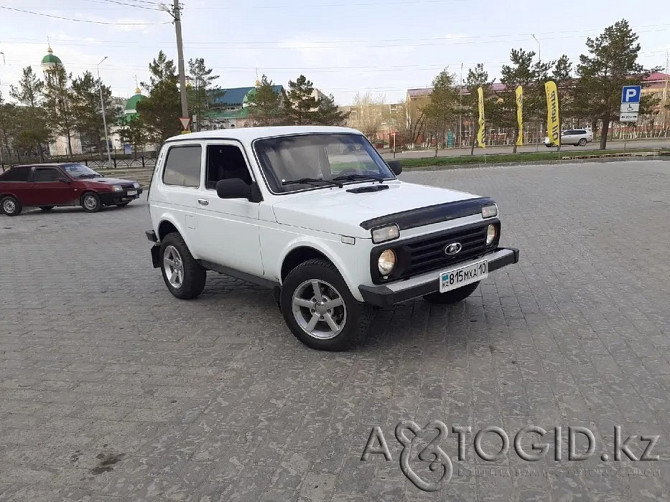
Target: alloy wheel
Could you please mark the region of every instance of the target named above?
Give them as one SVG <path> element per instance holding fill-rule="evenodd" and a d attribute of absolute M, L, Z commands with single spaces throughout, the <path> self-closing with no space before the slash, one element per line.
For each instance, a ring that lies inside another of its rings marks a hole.
<path fill-rule="evenodd" d="M 345 328 L 347 317 L 346 305 L 341 295 L 330 283 L 316 279 L 310 279 L 300 284 L 294 292 L 292 299 L 292 310 L 294 318 L 303 331 L 314 338 L 325 340 L 336 336 Z"/>

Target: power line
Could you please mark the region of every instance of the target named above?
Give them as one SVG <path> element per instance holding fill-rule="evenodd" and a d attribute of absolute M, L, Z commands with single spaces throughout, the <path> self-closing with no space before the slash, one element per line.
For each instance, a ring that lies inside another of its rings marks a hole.
<path fill-rule="evenodd" d="M 2 9 L 35 15 L 69 21 L 95 24 L 119 26 L 140 26 L 166 24 L 171 24 L 171 22 L 148 23 L 118 22 L 110 22 L 90 20 L 71 18 L 54 15 L 10 7 L 4 6 L 0 6 L 0 9 Z"/>
<path fill-rule="evenodd" d="M 99 3 L 105 2 L 104 3 L 114 4 L 122 6 L 126 6 L 141 9 L 156 11 L 158 10 L 158 4 L 155 4 L 155 6 L 151 7 L 144 5 L 133 3 L 129 3 L 123 2 L 116 0 L 86 0 L 94 2 Z"/>

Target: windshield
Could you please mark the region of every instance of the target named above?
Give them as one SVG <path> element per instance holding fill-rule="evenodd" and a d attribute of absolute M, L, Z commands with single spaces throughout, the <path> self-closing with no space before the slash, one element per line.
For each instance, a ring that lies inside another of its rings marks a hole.
<path fill-rule="evenodd" d="M 67 174 L 73 178 L 93 178 L 101 177 L 103 176 L 89 168 L 83 164 L 69 164 L 61 166 L 67 173 Z"/>
<path fill-rule="evenodd" d="M 318 187 L 336 186 L 347 183 L 394 179 L 393 174 L 373 147 L 365 137 L 354 134 L 308 134 L 264 139 L 255 141 L 254 147 L 271 190 L 276 193 L 282 193 Z"/>

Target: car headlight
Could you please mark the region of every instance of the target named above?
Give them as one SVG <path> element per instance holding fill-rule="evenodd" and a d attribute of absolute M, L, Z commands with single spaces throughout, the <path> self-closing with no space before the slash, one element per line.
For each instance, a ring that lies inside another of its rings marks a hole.
<path fill-rule="evenodd" d="M 373 243 L 380 243 L 396 239 L 399 237 L 399 227 L 395 224 L 387 226 L 378 228 L 372 230 L 372 239 Z"/>
<path fill-rule="evenodd" d="M 385 249 L 380 255 L 378 259 L 378 270 L 382 276 L 388 276 L 393 270 L 396 264 L 396 253 L 391 249 Z"/>
<path fill-rule="evenodd" d="M 491 245 L 489 244 L 493 243 L 497 236 L 497 229 L 495 225 L 490 224 L 487 228 L 486 245 Z"/>
<path fill-rule="evenodd" d="M 123 191 L 123 187 L 122 187 L 118 185 L 113 185 L 112 187 L 113 191 L 118 192 Z"/>
<path fill-rule="evenodd" d="M 134 182 L 133 185 L 135 189 L 139 189 L 140 188 L 140 184 L 138 182 Z"/>
<path fill-rule="evenodd" d="M 485 218 L 489 218 L 497 216 L 498 212 L 497 205 L 495 204 L 489 204 L 491 205 L 483 206 L 482 209 L 482 217 Z"/>

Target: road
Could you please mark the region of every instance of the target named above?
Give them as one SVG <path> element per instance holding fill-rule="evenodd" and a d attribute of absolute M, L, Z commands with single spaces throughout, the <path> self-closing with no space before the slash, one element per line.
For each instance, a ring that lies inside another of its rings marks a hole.
<path fill-rule="evenodd" d="M 670 265 L 667 236 L 670 194 L 670 163 L 660 161 L 624 162 L 459 169 L 402 174 L 404 180 L 491 195 L 500 203 L 504 244 L 521 249 L 521 262 L 491 274 L 468 300 L 456 306 L 437 306 L 418 300 L 378 312 L 369 341 L 355 351 L 335 354 L 309 350 L 289 333 L 269 291 L 212 273 L 203 295 L 195 301 L 178 301 L 168 293 L 158 270 L 152 269 L 144 231 L 150 224 L 145 201 L 88 215 L 79 209 L 32 210 L 14 218 L 0 218 L 0 501 L 94 500 L 285 501 L 344 502 L 387 501 L 666 500 L 670 489 Z M 619 425 L 631 455 L 639 460 L 653 436 L 660 440 L 647 452 L 652 461 L 633 461 L 615 445 L 614 428 Z M 568 426 L 576 438 L 575 453 L 588 451 L 584 427 L 593 434 L 594 450 L 588 461 L 570 459 Z M 548 435 L 525 431 L 520 446 L 541 460 L 525 461 L 514 449 L 514 437 L 527 426 L 542 427 Z M 394 431 L 412 441 L 411 420 L 420 427 L 414 449 L 404 448 Z M 402 470 L 440 488 L 432 493 L 421 491 Z M 501 449 L 500 430 L 509 438 L 508 449 L 498 460 L 485 460 Z M 451 427 L 463 427 L 464 456 L 459 460 L 459 436 Z M 361 460 L 372 432 L 376 452 Z M 561 459 L 556 461 L 555 436 L 562 438 Z M 389 462 L 378 443 L 381 433 L 388 448 Z M 529 443 L 549 445 L 544 456 Z M 448 454 L 453 473 L 442 477 Z M 449 435 L 436 438 L 441 421 Z"/>
<path fill-rule="evenodd" d="M 643 149 L 651 149 L 670 148 L 670 138 L 662 138 L 664 139 L 626 141 L 626 148 Z M 512 145 L 505 146 L 492 146 L 485 149 L 475 149 L 475 155 L 509 154 L 512 153 Z M 395 158 L 399 159 L 408 158 L 430 157 L 435 155 L 434 150 L 410 150 L 403 152 L 397 152 Z M 562 147 L 561 151 L 567 154 L 582 151 L 596 150 L 600 147 L 598 142 L 588 143 L 585 147 L 567 145 Z M 470 148 L 451 148 L 438 151 L 438 156 L 443 157 L 453 157 L 466 155 L 470 155 Z M 555 152 L 557 148 L 548 148 L 543 145 L 527 145 L 518 148 L 518 152 Z M 607 147 L 608 150 L 624 150 L 624 141 L 609 141 Z M 383 157 L 387 159 L 393 159 L 393 153 L 386 150 L 383 150 Z"/>

